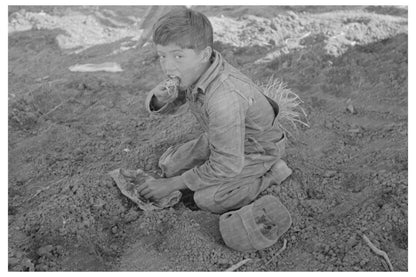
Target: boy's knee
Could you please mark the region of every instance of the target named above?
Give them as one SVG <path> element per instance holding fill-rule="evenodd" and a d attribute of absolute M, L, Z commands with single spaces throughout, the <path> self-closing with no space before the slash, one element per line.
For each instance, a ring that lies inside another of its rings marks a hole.
<path fill-rule="evenodd" d="M 202 210 L 208 211 L 214 213 L 220 214 L 224 212 L 225 212 L 224 209 L 215 202 L 215 194 L 218 189 L 218 187 L 217 186 L 213 186 L 197 191 L 195 191 L 194 196 L 194 200 L 197 206 Z"/>
<path fill-rule="evenodd" d="M 174 147 L 172 146 L 165 151 L 159 159 L 158 166 L 159 164 L 159 167 L 162 171 L 162 176 L 169 178 L 174 176 L 176 172 L 174 171 L 178 171 L 176 167 L 177 167 L 172 158 L 172 154 L 174 153 Z"/>
<path fill-rule="evenodd" d="M 187 170 L 193 166 L 193 164 L 189 164 L 190 158 L 186 152 L 180 151 L 182 149 L 183 151 L 184 146 L 186 147 L 186 145 L 177 145 L 178 146 L 172 146 L 167 149 L 162 155 L 159 159 L 158 163 L 159 167 L 162 171 L 162 176 L 168 178 L 180 175 Z"/>

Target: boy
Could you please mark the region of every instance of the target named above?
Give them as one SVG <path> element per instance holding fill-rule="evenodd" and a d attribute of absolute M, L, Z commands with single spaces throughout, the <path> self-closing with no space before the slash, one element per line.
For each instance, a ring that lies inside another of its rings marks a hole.
<path fill-rule="evenodd" d="M 225 61 L 219 52 L 213 50 L 213 32 L 211 23 L 205 15 L 189 9 L 172 10 L 159 19 L 153 27 L 153 39 L 159 56 L 162 69 L 168 77 L 179 82 L 179 91 L 174 100 L 161 83 L 149 93 L 145 104 L 151 113 L 173 113 L 186 102 L 205 132 L 197 138 L 182 145 L 169 148 L 161 157 L 159 163 L 165 178 L 148 181 L 137 188 L 140 194 L 149 199 L 159 199 L 168 195 L 173 191 L 189 189 L 194 192 L 194 201 L 199 208 L 215 213 L 222 213 L 242 207 L 250 203 L 273 182 L 279 183 L 290 175 L 291 171 L 281 159 L 284 151 L 285 135 L 274 123 L 278 112 L 278 106 L 274 101 L 264 95 L 252 81 Z"/>

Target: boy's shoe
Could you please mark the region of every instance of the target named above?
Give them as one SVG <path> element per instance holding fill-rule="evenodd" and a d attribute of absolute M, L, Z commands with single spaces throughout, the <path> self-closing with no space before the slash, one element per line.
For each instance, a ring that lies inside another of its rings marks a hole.
<path fill-rule="evenodd" d="M 226 245 L 232 249 L 245 252 L 250 251 L 261 250 L 271 246 L 276 243 L 281 236 L 288 230 L 292 222 L 289 212 L 276 196 L 266 195 L 252 203 L 243 207 L 236 211 L 227 212 L 220 216 L 219 227 L 221 235 Z"/>
<path fill-rule="evenodd" d="M 271 167 L 270 172 L 271 172 L 274 179 L 277 183 L 278 184 L 280 184 L 292 174 L 292 170 L 287 166 L 286 162 L 280 159 Z"/>

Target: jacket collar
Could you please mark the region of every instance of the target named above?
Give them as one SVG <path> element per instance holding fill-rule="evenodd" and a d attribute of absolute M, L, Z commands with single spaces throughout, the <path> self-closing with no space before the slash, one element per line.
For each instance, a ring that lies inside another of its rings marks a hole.
<path fill-rule="evenodd" d="M 195 84 L 191 88 L 191 93 L 193 98 L 195 98 L 199 91 L 200 92 L 204 94 L 207 88 L 211 83 L 222 71 L 224 67 L 224 61 L 221 54 L 217 51 L 213 50 L 212 62 L 210 67 L 204 72 Z"/>

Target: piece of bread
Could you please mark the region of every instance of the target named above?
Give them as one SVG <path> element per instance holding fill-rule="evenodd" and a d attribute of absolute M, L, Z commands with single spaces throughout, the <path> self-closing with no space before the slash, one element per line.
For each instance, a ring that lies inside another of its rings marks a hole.
<path fill-rule="evenodd" d="M 179 78 L 173 77 L 175 78 L 170 78 L 166 80 L 164 85 L 166 89 L 167 90 L 169 95 L 174 96 L 176 97 L 178 94 L 178 87 L 180 82 Z"/>

